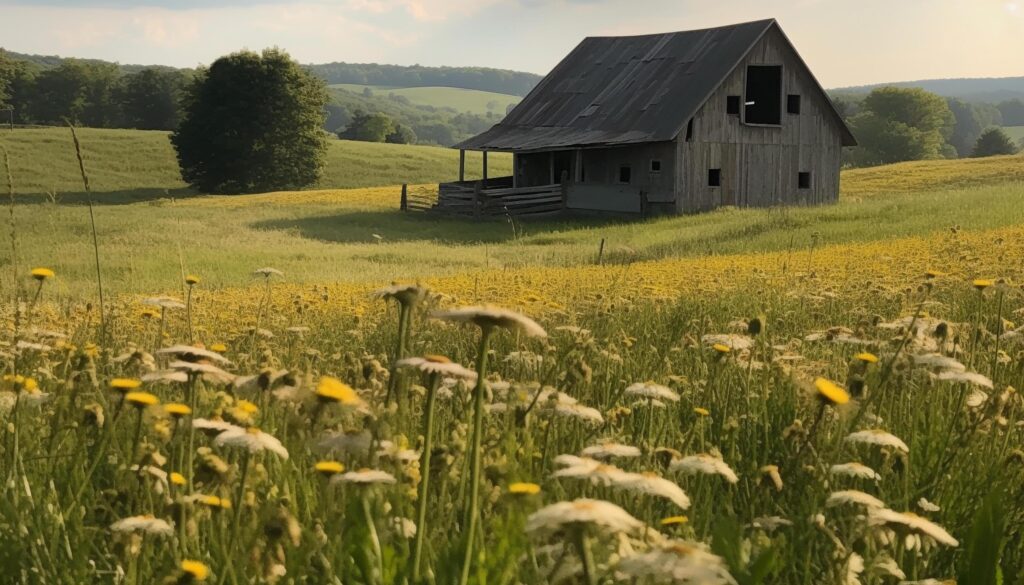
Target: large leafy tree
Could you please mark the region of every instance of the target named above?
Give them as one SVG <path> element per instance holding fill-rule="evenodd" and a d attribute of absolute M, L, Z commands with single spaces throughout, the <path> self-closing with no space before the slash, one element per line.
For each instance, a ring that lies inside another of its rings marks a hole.
<path fill-rule="evenodd" d="M 851 127 L 860 145 L 853 157 L 856 163 L 862 165 L 883 164 L 902 161 L 955 156 L 955 151 L 947 142 L 951 134 L 955 119 L 945 100 L 941 97 L 918 88 L 905 88 L 885 87 L 873 91 L 864 99 L 861 112 L 850 120 Z"/>
<path fill-rule="evenodd" d="M 991 127 L 984 131 L 977 140 L 972 155 L 974 157 L 981 157 L 1013 154 L 1018 151 L 1011 139 L 1001 128 L 995 127 Z"/>
<path fill-rule="evenodd" d="M 327 139 L 322 129 L 327 93 L 323 82 L 309 74 L 284 51 L 268 48 L 261 53 L 244 51 L 220 58 L 206 70 L 201 70 L 185 92 L 183 119 L 171 139 L 176 150 L 183 178 L 196 189 L 210 193 L 242 193 L 301 188 L 316 183 L 324 167 Z"/>
<path fill-rule="evenodd" d="M 122 124 L 132 128 L 151 130 L 172 130 L 176 128 L 180 117 L 179 103 L 187 78 L 183 72 L 177 70 L 146 68 L 137 73 L 128 75 L 122 78 L 117 95 L 122 112 Z"/>

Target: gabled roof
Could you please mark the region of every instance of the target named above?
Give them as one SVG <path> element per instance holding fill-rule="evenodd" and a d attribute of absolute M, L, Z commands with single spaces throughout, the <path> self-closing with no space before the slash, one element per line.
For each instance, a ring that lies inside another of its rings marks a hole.
<path fill-rule="evenodd" d="M 781 30 L 774 19 L 770 19 L 701 30 L 623 37 L 587 37 L 546 76 L 500 123 L 488 130 L 455 146 L 462 149 L 519 151 L 671 141 L 763 36 L 773 27 Z M 855 144 L 854 138 L 833 106 L 829 110 L 839 125 L 844 146 Z M 814 81 L 826 101 L 831 103 L 821 86 Z M 808 76 L 814 77 L 797 54 Z"/>

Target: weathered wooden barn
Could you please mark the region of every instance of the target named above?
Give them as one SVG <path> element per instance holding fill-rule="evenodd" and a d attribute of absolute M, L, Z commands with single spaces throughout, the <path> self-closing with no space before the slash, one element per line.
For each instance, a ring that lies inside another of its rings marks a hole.
<path fill-rule="evenodd" d="M 838 199 L 841 147 L 855 145 L 855 139 L 825 92 L 774 19 L 708 29 L 641 36 L 586 38 L 537 85 L 498 125 L 455 146 L 461 150 L 459 181 L 440 185 L 437 209 L 485 214 L 542 213 L 566 209 L 640 213 L 688 213 L 729 205 L 750 206 L 829 203 Z M 488 152 L 512 152 L 514 174 L 510 177 L 487 176 Z M 483 151 L 483 181 L 465 181 L 465 150 Z"/>

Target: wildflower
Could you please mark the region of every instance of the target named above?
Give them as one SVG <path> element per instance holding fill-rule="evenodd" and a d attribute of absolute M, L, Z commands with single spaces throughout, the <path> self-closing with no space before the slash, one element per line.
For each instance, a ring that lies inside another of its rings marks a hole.
<path fill-rule="evenodd" d="M 244 430 L 242 428 L 220 419 L 211 419 L 200 418 L 192 420 L 192 428 L 203 431 L 209 434 L 218 434 L 230 430 Z"/>
<path fill-rule="evenodd" d="M 581 452 L 582 456 L 601 460 L 616 457 L 639 457 L 641 453 L 640 449 L 636 447 L 612 442 L 606 442 L 600 444 L 586 447 Z"/>
<path fill-rule="evenodd" d="M 168 403 L 163 405 L 163 409 L 165 413 L 175 418 L 186 416 L 191 414 L 191 409 L 188 405 L 180 403 Z"/>
<path fill-rule="evenodd" d="M 701 342 L 708 346 L 722 345 L 727 347 L 732 351 L 741 351 L 753 347 L 753 339 L 746 336 L 734 334 L 708 334 L 701 337 Z"/>
<path fill-rule="evenodd" d="M 190 274 L 185 277 L 185 281 L 189 286 L 193 286 L 199 283 L 200 279 L 198 276 Z"/>
<path fill-rule="evenodd" d="M 113 390 L 123 394 L 130 392 L 140 387 L 142 383 L 141 380 L 124 378 L 115 378 L 110 381 L 109 387 Z"/>
<path fill-rule="evenodd" d="M 148 384 L 163 383 L 184 383 L 188 381 L 188 375 L 185 371 L 169 370 L 162 370 L 143 375 L 141 381 Z"/>
<path fill-rule="evenodd" d="M 143 408 L 155 405 L 159 403 L 159 399 L 153 394 L 146 392 L 128 392 L 124 397 L 125 402 L 139 408 Z"/>
<path fill-rule="evenodd" d="M 732 585 L 737 582 L 731 575 L 725 562 L 722 558 L 707 551 L 703 545 L 679 541 L 669 541 L 648 552 L 625 557 L 616 566 L 616 570 L 632 581 L 640 582 L 689 583 L 705 585 Z"/>
<path fill-rule="evenodd" d="M 233 382 L 236 376 L 223 370 L 216 366 L 207 363 L 184 361 L 174 361 L 169 364 L 170 368 L 190 375 L 194 375 L 200 377 L 209 382 L 216 384 L 229 384 Z"/>
<path fill-rule="evenodd" d="M 688 517 L 684 515 L 679 515 L 675 516 L 672 516 L 661 519 L 659 523 L 662 526 L 667 526 L 682 525 L 688 523 Z"/>
<path fill-rule="evenodd" d="M 778 492 L 783 490 L 783 482 L 780 475 L 778 466 L 774 465 L 765 465 L 758 470 L 767 477 L 768 477 Z"/>
<path fill-rule="evenodd" d="M 966 371 L 966 366 L 954 358 L 936 353 L 926 353 L 922 354 L 913 354 L 909 357 L 914 365 L 932 368 L 939 370 L 943 370 Z"/>
<path fill-rule="evenodd" d="M 854 358 L 859 361 L 872 364 L 877 363 L 879 358 L 875 355 L 871 353 L 867 352 L 862 352 L 855 355 Z"/>
<path fill-rule="evenodd" d="M 893 448 L 906 453 L 910 452 L 908 446 L 899 438 L 881 429 L 871 429 L 852 433 L 845 438 L 845 442 L 858 443 Z"/>
<path fill-rule="evenodd" d="M 344 465 L 336 461 L 319 461 L 314 466 L 314 470 L 319 473 L 327 476 L 331 476 L 340 473 L 344 471 Z"/>
<path fill-rule="evenodd" d="M 427 290 L 417 285 L 393 285 L 373 292 L 371 296 L 380 299 L 393 299 L 404 307 L 410 307 L 419 303 L 425 297 Z"/>
<path fill-rule="evenodd" d="M 925 278 L 929 280 L 933 279 L 938 278 L 945 275 L 945 273 L 932 269 L 930 269 L 925 271 Z"/>
<path fill-rule="evenodd" d="M 365 485 L 382 484 L 393 484 L 397 481 L 395 477 L 386 471 L 364 468 L 355 471 L 351 471 L 340 474 L 334 475 L 331 480 L 332 483 L 349 483 Z"/>
<path fill-rule="evenodd" d="M 161 355 L 174 355 L 179 361 L 190 362 L 208 362 L 217 363 L 223 365 L 231 365 L 232 362 L 216 352 L 202 348 L 184 345 L 175 345 L 173 346 L 156 350 L 156 354 Z"/>
<path fill-rule="evenodd" d="M 413 520 L 403 517 L 396 517 L 391 520 L 397 534 L 403 538 L 408 539 L 415 537 L 417 530 L 417 525 Z"/>
<path fill-rule="evenodd" d="M 818 397 L 827 403 L 835 405 L 842 405 L 848 403 L 850 399 L 849 394 L 842 388 L 836 384 L 824 378 L 817 378 L 814 382 Z"/>
<path fill-rule="evenodd" d="M 825 504 L 828 507 L 833 507 L 845 504 L 853 504 L 863 506 L 869 508 L 885 508 L 884 502 L 874 496 L 858 490 L 842 490 L 831 493 Z"/>
<path fill-rule="evenodd" d="M 214 444 L 245 449 L 252 453 L 257 453 L 266 450 L 271 451 L 285 460 L 290 456 L 279 440 L 255 427 L 244 429 L 235 427 L 222 432 L 214 439 Z"/>
<path fill-rule="evenodd" d="M 31 274 L 32 278 L 40 282 L 54 277 L 55 275 L 54 271 L 48 268 L 39 267 L 31 270 Z"/>
<path fill-rule="evenodd" d="M 598 527 L 612 533 L 627 533 L 639 530 L 644 524 L 616 505 L 605 501 L 588 499 L 578 499 L 573 501 L 559 502 L 542 508 L 528 517 L 525 532 L 536 535 L 544 535 L 556 533 L 568 527 L 585 525 Z"/>
<path fill-rule="evenodd" d="M 141 515 L 124 518 L 113 523 L 110 527 L 113 532 L 130 533 L 136 532 L 150 535 L 169 536 L 173 534 L 173 529 L 172 525 L 165 521 L 154 517 L 151 515 Z"/>
<path fill-rule="evenodd" d="M 842 585 L 861 585 L 860 576 L 863 572 L 865 567 L 864 560 L 859 554 L 852 552 L 848 558 L 845 567 L 845 575 L 842 581 Z"/>
<path fill-rule="evenodd" d="M 782 527 L 792 526 L 792 521 L 779 516 L 767 516 L 753 519 L 749 526 L 749 527 L 770 533 Z"/>
<path fill-rule="evenodd" d="M 604 418 L 598 410 L 581 404 L 558 401 L 555 404 L 547 409 L 557 415 L 568 418 L 574 418 L 592 424 L 599 425 L 604 423 Z"/>
<path fill-rule="evenodd" d="M 713 350 L 720 354 L 729 354 L 732 350 L 730 346 L 720 343 L 716 343 L 711 346 Z"/>
<path fill-rule="evenodd" d="M 628 492 L 634 492 L 663 498 L 675 503 L 680 509 L 687 510 L 690 506 L 690 500 L 684 491 L 674 483 L 653 473 L 646 472 L 642 473 L 628 473 L 612 485 Z"/>
<path fill-rule="evenodd" d="M 871 468 L 858 462 L 851 462 L 849 463 L 831 465 L 830 472 L 834 475 L 839 475 L 862 479 L 869 479 L 880 480 L 881 476 Z"/>
<path fill-rule="evenodd" d="M 17 393 L 22 391 L 30 393 L 34 392 L 38 390 L 38 384 L 36 380 L 32 378 L 18 375 L 7 374 L 3 376 L 4 388 Z"/>
<path fill-rule="evenodd" d="M 458 364 L 453 362 L 445 356 L 435 355 L 426 355 L 422 357 L 411 357 L 400 360 L 396 363 L 400 367 L 406 367 L 416 369 L 424 373 L 438 375 L 471 381 L 475 381 L 477 377 L 476 372 Z"/>
<path fill-rule="evenodd" d="M 952 370 L 946 370 L 938 373 L 935 377 L 941 381 L 950 381 L 971 384 L 990 389 L 994 387 L 992 380 L 986 376 L 975 372 L 960 371 Z"/>
<path fill-rule="evenodd" d="M 625 393 L 629 395 L 652 399 L 668 400 L 673 402 L 677 402 L 681 399 L 677 393 L 665 386 L 655 383 L 651 381 L 634 383 L 625 389 Z"/>
<path fill-rule="evenodd" d="M 171 472 L 169 475 L 169 480 L 171 484 L 181 486 L 185 486 L 187 482 L 186 478 L 180 473 L 176 472 Z"/>
<path fill-rule="evenodd" d="M 368 453 L 372 440 L 370 433 L 366 431 L 352 431 L 348 432 L 340 432 L 328 434 L 322 437 L 317 443 L 317 447 L 324 451 L 338 451 L 357 454 L 364 453 Z"/>
<path fill-rule="evenodd" d="M 693 410 L 694 413 L 702 417 L 706 417 L 710 416 L 710 412 L 708 409 L 701 407 L 695 407 Z"/>
<path fill-rule="evenodd" d="M 508 493 L 514 495 L 537 495 L 542 490 L 538 484 L 526 482 L 517 482 L 509 485 L 508 488 Z"/>
<path fill-rule="evenodd" d="M 710 454 L 704 453 L 695 455 L 691 455 L 672 461 L 669 468 L 675 471 L 680 470 L 687 474 L 693 474 L 700 473 L 710 475 L 720 475 L 728 482 L 734 484 L 738 482 L 738 477 L 734 471 L 720 458 Z"/>
<path fill-rule="evenodd" d="M 197 494 L 187 497 L 186 501 L 200 504 L 211 508 L 220 509 L 231 509 L 232 505 L 231 501 L 227 499 L 212 495 Z"/>
<path fill-rule="evenodd" d="M 869 510 L 868 521 L 870 525 L 885 525 L 890 527 L 903 529 L 915 534 L 925 536 L 945 546 L 957 547 L 960 543 L 942 527 L 926 519 L 911 512 L 897 512 L 886 508 Z"/>
<path fill-rule="evenodd" d="M 972 286 L 978 290 L 981 291 L 985 289 L 994 285 L 994 281 L 989 279 L 976 279 L 972 281 Z"/>
<path fill-rule="evenodd" d="M 262 267 L 264 268 L 259 268 L 253 271 L 253 275 L 263 276 L 268 279 L 273 275 L 280 276 L 285 275 L 281 271 L 271 267 Z"/>
<path fill-rule="evenodd" d="M 320 380 L 315 391 L 318 400 L 323 403 L 338 403 L 351 406 L 358 406 L 363 404 L 363 400 L 359 396 L 354 389 L 337 379 L 329 376 L 324 376 Z"/>
<path fill-rule="evenodd" d="M 193 581 L 200 582 L 204 581 L 208 578 L 210 571 L 208 567 L 203 563 L 199 561 L 191 560 L 181 560 L 180 569 L 185 576 Z"/>
<path fill-rule="evenodd" d="M 467 307 L 457 309 L 432 313 L 432 317 L 437 319 L 455 322 L 470 322 L 485 330 L 497 327 L 518 331 L 530 337 L 546 337 L 547 333 L 542 327 L 530 318 L 515 312 L 495 307 Z"/>
<path fill-rule="evenodd" d="M 210 345 L 209 349 L 214 352 L 221 354 L 227 351 L 227 346 L 223 343 L 214 343 Z"/>
<path fill-rule="evenodd" d="M 941 507 L 931 502 L 922 496 L 918 501 L 917 504 L 920 509 L 926 512 L 937 512 L 941 511 Z"/>

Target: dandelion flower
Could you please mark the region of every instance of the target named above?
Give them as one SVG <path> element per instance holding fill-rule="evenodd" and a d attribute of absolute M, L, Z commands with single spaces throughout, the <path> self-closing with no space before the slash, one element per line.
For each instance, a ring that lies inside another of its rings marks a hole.
<path fill-rule="evenodd" d="M 155 405 L 159 403 L 159 398 L 149 392 L 128 392 L 124 397 L 125 402 L 139 408 L 143 408 Z"/>
<path fill-rule="evenodd" d="M 833 382 L 824 378 L 817 378 L 814 382 L 815 388 L 820 399 L 828 403 L 835 405 L 842 405 L 848 403 L 850 399 L 849 394 L 842 388 Z"/>
<path fill-rule="evenodd" d="M 651 381 L 634 383 L 625 389 L 625 393 L 629 395 L 652 399 L 666 400 L 676 402 L 680 401 L 680 396 L 668 387 L 655 383 Z"/>
<path fill-rule="evenodd" d="M 314 466 L 314 471 L 324 475 L 331 476 L 343 472 L 345 468 L 342 463 L 335 461 L 319 461 Z"/>
<path fill-rule="evenodd" d="M 186 501 L 203 505 L 210 508 L 221 509 L 231 509 L 232 505 L 231 501 L 227 499 L 212 495 L 197 494 L 186 497 Z"/>
<path fill-rule="evenodd" d="M 738 482 L 738 477 L 734 471 L 721 459 L 710 454 L 702 453 L 701 454 L 691 455 L 672 461 L 669 468 L 674 471 L 681 471 L 687 474 L 695 474 L 699 473 L 709 475 L 720 475 L 728 482 L 734 484 Z"/>
<path fill-rule="evenodd" d="M 165 413 L 175 418 L 179 418 L 185 416 L 190 415 L 192 411 L 188 405 L 180 403 L 168 403 L 163 405 L 163 409 Z"/>
<path fill-rule="evenodd" d="M 180 565 L 180 569 L 184 575 L 193 581 L 200 582 L 204 581 L 208 578 L 210 571 L 207 565 L 199 561 L 191 560 L 183 560 Z"/>
<path fill-rule="evenodd" d="M 616 457 L 623 457 L 628 458 L 639 457 L 641 453 L 640 449 L 633 446 L 611 442 L 605 442 L 597 445 L 589 446 L 580 451 L 582 456 L 600 460 L 608 459 Z"/>
<path fill-rule="evenodd" d="M 884 502 L 874 496 L 858 490 L 842 490 L 831 493 L 826 502 L 826 507 L 833 507 L 841 505 L 850 504 L 859 505 L 868 508 L 885 508 Z"/>
<path fill-rule="evenodd" d="M 227 346 L 222 343 L 214 343 L 210 345 L 209 349 L 214 352 L 221 354 L 227 351 Z"/>
<path fill-rule="evenodd" d="M 476 372 L 461 365 L 453 362 L 448 357 L 437 355 L 426 355 L 422 357 L 413 357 L 402 359 L 397 362 L 397 366 L 416 369 L 424 373 L 471 381 L 476 380 L 477 376 Z"/>
<path fill-rule="evenodd" d="M 625 557 L 616 565 L 615 569 L 632 581 L 657 583 L 684 583 L 704 585 L 735 585 L 736 581 L 731 575 L 725 562 L 722 558 L 709 552 L 702 545 L 678 541 L 669 541 L 648 552 Z"/>
<path fill-rule="evenodd" d="M 357 470 L 351 471 L 340 474 L 334 475 L 331 480 L 332 483 L 350 483 L 363 485 L 384 484 L 394 484 L 398 480 L 391 474 L 381 470 L 364 468 Z"/>
<path fill-rule="evenodd" d="M 48 268 L 39 267 L 31 270 L 31 274 L 32 278 L 36 280 L 41 282 L 50 278 L 53 278 L 55 275 L 54 271 Z"/>
<path fill-rule="evenodd" d="M 214 445 L 233 447 L 245 449 L 252 453 L 257 453 L 265 450 L 270 451 L 284 459 L 288 459 L 289 455 L 279 440 L 255 427 L 245 429 L 234 427 L 218 434 L 214 441 Z"/>
<path fill-rule="evenodd" d="M 867 479 L 880 480 L 881 476 L 874 470 L 867 466 L 857 462 L 852 462 L 848 463 L 831 465 L 830 472 L 834 475 L 838 475 L 862 479 Z"/>
<path fill-rule="evenodd" d="M 899 438 L 881 429 L 872 429 L 859 431 L 852 433 L 845 438 L 846 442 L 865 444 L 892 448 L 906 453 L 910 452 L 908 446 Z"/>
<path fill-rule="evenodd" d="M 514 495 L 535 495 L 540 493 L 541 489 L 538 484 L 526 482 L 517 482 L 509 485 L 508 488 L 508 493 Z"/>
<path fill-rule="evenodd" d="M 555 533 L 569 527 L 578 526 L 594 526 L 611 533 L 625 533 L 634 532 L 643 527 L 643 523 L 618 506 L 607 501 L 588 499 L 576 499 L 578 500 L 559 502 L 542 508 L 528 517 L 525 529 L 527 533 L 541 536 Z"/>
<path fill-rule="evenodd" d="M 710 416 L 710 412 L 708 409 L 701 407 L 695 407 L 693 410 L 694 413 L 702 417 L 706 417 Z"/>
<path fill-rule="evenodd" d="M 175 298 L 167 296 L 160 296 L 156 297 L 145 298 L 142 303 L 146 305 L 156 306 L 162 309 L 182 309 L 186 308 L 185 303 Z"/>
<path fill-rule="evenodd" d="M 680 509 L 685 510 L 689 508 L 691 503 L 684 490 L 674 483 L 651 472 L 642 473 L 627 473 L 624 477 L 618 478 L 613 485 L 625 491 L 660 497 L 668 500 L 677 505 Z"/>
<path fill-rule="evenodd" d="M 701 337 L 701 342 L 708 346 L 722 345 L 733 351 L 740 351 L 751 348 L 754 342 L 752 338 L 746 336 L 734 334 L 707 334 Z"/>
<path fill-rule="evenodd" d="M 993 280 L 989 279 L 976 279 L 971 282 L 973 287 L 980 291 L 992 286 L 995 284 Z"/>
<path fill-rule="evenodd" d="M 185 477 L 181 473 L 175 472 L 171 472 L 169 475 L 169 480 L 171 484 L 175 485 L 182 486 L 186 485 L 187 481 Z"/>
<path fill-rule="evenodd" d="M 732 350 L 730 346 L 720 343 L 716 343 L 711 346 L 713 350 L 720 354 L 729 354 Z"/>
<path fill-rule="evenodd" d="M 141 386 L 142 382 L 136 379 L 122 378 L 115 378 L 110 381 L 109 386 L 112 390 L 119 392 L 123 394 L 135 390 Z"/>
<path fill-rule="evenodd" d="M 128 533 L 142 533 L 150 535 L 169 536 L 173 534 L 173 526 L 164 520 L 156 518 L 151 515 L 141 515 L 124 518 L 113 523 L 110 527 L 113 532 Z"/>
<path fill-rule="evenodd" d="M 315 391 L 315 395 L 320 402 L 327 403 L 337 403 L 349 406 L 359 406 L 363 404 L 363 400 L 359 396 L 353 388 L 337 379 L 329 376 L 324 376 L 320 380 Z"/>
<path fill-rule="evenodd" d="M 879 358 L 875 355 L 871 353 L 867 352 L 862 352 L 855 355 L 853 358 L 861 362 L 873 364 L 878 362 Z"/>
<path fill-rule="evenodd" d="M 677 516 L 672 516 L 661 519 L 658 523 L 662 526 L 669 526 L 682 525 L 688 523 L 688 517 L 684 515 L 675 515 Z"/>
<path fill-rule="evenodd" d="M 282 276 L 285 274 L 283 272 L 274 268 L 270 267 L 262 267 L 264 268 L 259 268 L 253 271 L 253 275 L 262 276 L 268 278 L 275 275 L 278 276 Z"/>
<path fill-rule="evenodd" d="M 370 296 L 380 299 L 393 299 L 401 305 L 407 307 L 416 305 L 425 297 L 427 290 L 417 285 L 393 285 L 373 292 Z"/>
<path fill-rule="evenodd" d="M 926 536 L 944 546 L 957 547 L 960 543 L 943 528 L 927 519 L 910 512 L 898 512 L 885 508 L 881 509 L 873 509 L 869 511 L 868 521 L 870 525 L 885 525 L 891 528 L 900 528 L 918 535 Z"/>
<path fill-rule="evenodd" d="M 191 286 L 198 284 L 200 282 L 200 278 L 198 276 L 190 274 L 185 277 L 185 283 Z"/>
<path fill-rule="evenodd" d="M 520 332 L 530 337 L 547 337 L 547 333 L 538 323 L 522 314 L 512 311 L 495 307 L 466 307 L 446 311 L 434 312 L 431 317 L 442 320 L 464 323 L 472 323 L 483 329 L 488 329 L 496 327 L 503 328 Z"/>

